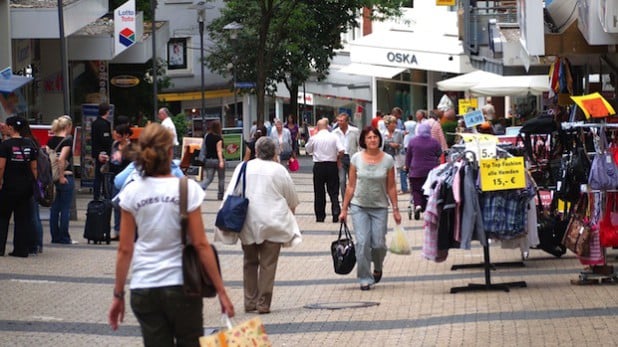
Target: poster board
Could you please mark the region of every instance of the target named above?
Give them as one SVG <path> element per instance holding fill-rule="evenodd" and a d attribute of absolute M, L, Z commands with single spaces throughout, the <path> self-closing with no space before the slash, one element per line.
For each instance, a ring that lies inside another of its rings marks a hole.
<path fill-rule="evenodd" d="M 223 156 L 226 161 L 241 161 L 243 158 L 243 153 L 244 149 L 243 140 L 242 128 L 238 127 L 231 128 L 222 128 L 223 136 L 222 134 L 223 142 Z"/>
<path fill-rule="evenodd" d="M 199 151 L 202 145 L 203 139 L 198 137 L 183 137 L 182 145 L 181 158 L 183 158 L 186 152 L 192 153 L 195 151 Z M 195 166 L 191 165 L 187 170 L 186 175 L 188 177 L 198 181 L 202 180 L 203 171 L 201 166 Z"/>

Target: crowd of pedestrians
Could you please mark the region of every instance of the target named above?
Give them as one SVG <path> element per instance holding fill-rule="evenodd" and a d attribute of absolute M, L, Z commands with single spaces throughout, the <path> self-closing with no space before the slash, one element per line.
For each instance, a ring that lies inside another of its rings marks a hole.
<path fill-rule="evenodd" d="M 430 169 L 438 165 L 447 146 L 437 113 L 419 110 L 404 122 L 402 109 L 394 108 L 389 115 L 378 114 L 369 126 L 360 129 L 352 124 L 347 113 L 338 114 L 332 127 L 327 118 L 319 119 L 312 135 L 305 123 L 299 128 L 292 115 L 284 122 L 276 119 L 268 126 L 256 123 L 251 129 L 251 137 L 245 143 L 245 196 L 251 201 L 269 201 L 267 210 L 255 203 L 250 204 L 245 224 L 239 234 L 215 229 L 215 240 L 230 244 L 240 241 L 243 253 L 244 311 L 266 314 L 271 310 L 277 265 L 281 248 L 300 244 L 303 240 L 294 214 L 299 201 L 286 161 L 299 155 L 301 141 L 313 161 L 314 211 L 316 222 L 325 222 L 328 216 L 335 223 L 345 223 L 350 215 L 357 246 L 357 276 L 361 291 L 369 290 L 382 280 L 384 259 L 387 253 L 386 238 L 389 210 L 396 224 L 402 223 L 397 194 L 410 194 L 417 220 L 427 204 L 420 189 Z M 128 123 L 118 121 L 112 129 L 109 104 L 100 104 L 98 117 L 92 124 L 92 157 L 95 163 L 93 198 L 114 197 L 113 239 L 119 241 L 113 301 L 109 313 L 109 324 L 116 330 L 125 316 L 124 287 L 130 272 L 131 307 L 141 326 L 144 343 L 170 341 L 194 346 L 203 322 L 201 298 L 188 298 L 182 294 L 182 272 L 178 183 L 184 172 L 172 161 L 179 142 L 168 108 L 159 109 L 160 124 L 152 123 L 143 128 L 137 142 L 131 140 L 132 130 Z M 2 127 L 4 139 L 0 146 L 0 255 L 4 255 L 11 215 L 15 221 L 12 256 L 25 257 L 43 250 L 42 227 L 31 183 L 37 176 L 36 163 L 38 151 L 46 149 L 33 137 L 26 119 L 11 116 Z M 201 184 L 191 180 L 188 189 L 188 230 L 191 241 L 198 249 L 201 261 L 216 287 L 223 312 L 233 317 L 234 308 L 227 295 L 214 261 L 214 255 L 205 234 L 201 206 L 207 188 L 218 172 L 217 199 L 224 203 L 228 196 L 238 193 L 235 183 L 240 173 L 240 165 L 236 168 L 226 191 L 224 148 L 220 122 L 212 121 L 201 144 L 199 159 L 203 164 L 204 178 Z M 69 214 L 75 188 L 73 157 L 72 119 L 62 115 L 52 123 L 53 137 L 46 143 L 58 151 L 63 173 L 55 183 L 56 193 L 51 209 L 50 230 L 52 243 L 74 244 L 69 233 Z"/>

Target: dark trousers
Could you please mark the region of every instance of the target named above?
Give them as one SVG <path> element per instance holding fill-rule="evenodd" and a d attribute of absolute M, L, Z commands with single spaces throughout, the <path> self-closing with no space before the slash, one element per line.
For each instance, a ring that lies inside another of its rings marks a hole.
<path fill-rule="evenodd" d="M 427 197 L 423 193 L 422 187 L 426 181 L 427 177 L 409 177 L 411 193 L 412 193 L 413 205 L 421 207 L 424 212 L 427 204 Z"/>
<path fill-rule="evenodd" d="M 155 346 L 199 346 L 199 337 L 203 335 L 203 302 L 201 297 L 189 297 L 184 294 L 181 286 L 169 286 L 155 288 L 135 289 L 131 290 L 131 307 L 140 325 L 144 343 L 146 347 Z"/>
<path fill-rule="evenodd" d="M 94 200 L 99 200 L 101 195 L 101 191 L 103 187 L 103 184 L 104 176 L 101 172 L 101 166 L 104 165 L 95 158 L 95 168 L 94 172 L 93 189 L 93 196 Z"/>
<path fill-rule="evenodd" d="M 13 254 L 21 256 L 28 256 L 28 247 L 33 243 L 35 236 L 30 212 L 31 204 L 31 195 L 11 195 L 0 192 L 0 255 L 4 255 L 8 234 L 8 230 L 11 216 L 13 214 L 14 222 Z"/>
<path fill-rule="evenodd" d="M 326 193 L 327 191 L 331 202 L 331 211 L 334 218 L 338 218 L 341 211 L 338 198 L 339 194 L 339 178 L 337 164 L 336 162 L 315 162 L 313 168 L 314 201 L 314 211 L 317 221 L 323 221 L 326 216 L 325 208 L 326 204 Z"/>

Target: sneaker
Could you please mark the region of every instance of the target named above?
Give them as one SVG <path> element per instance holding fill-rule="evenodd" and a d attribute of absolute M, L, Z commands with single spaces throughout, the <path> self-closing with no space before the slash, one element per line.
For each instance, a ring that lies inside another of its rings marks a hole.
<path fill-rule="evenodd" d="M 416 206 L 414 210 L 414 219 L 416 220 L 420 220 L 420 214 L 422 210 L 421 206 Z"/>
<path fill-rule="evenodd" d="M 73 240 L 69 243 L 72 244 L 78 244 L 79 242 L 75 240 Z"/>

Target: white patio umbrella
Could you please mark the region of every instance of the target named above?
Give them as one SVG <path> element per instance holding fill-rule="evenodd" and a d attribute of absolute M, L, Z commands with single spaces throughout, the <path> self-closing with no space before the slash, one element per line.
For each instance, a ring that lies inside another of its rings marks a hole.
<path fill-rule="evenodd" d="M 460 91 L 464 92 L 470 90 L 470 88 L 484 81 L 502 77 L 502 76 L 481 70 L 477 70 L 472 72 L 461 75 L 448 79 L 440 81 L 436 83 L 439 90 L 444 91 Z"/>
<path fill-rule="evenodd" d="M 539 95 L 549 90 L 548 75 L 532 75 L 504 76 L 484 71 L 479 70 L 445 80 L 436 83 L 439 90 L 446 91 L 460 91 L 467 92 L 479 96 L 514 96 L 531 94 L 535 95 Z"/>
<path fill-rule="evenodd" d="M 499 76 L 499 78 L 485 80 L 477 84 L 470 88 L 470 92 L 473 94 L 483 96 L 516 96 L 532 94 L 533 95 L 539 95 L 549 90 L 549 83 L 547 75 L 522 75 L 518 76 Z"/>

